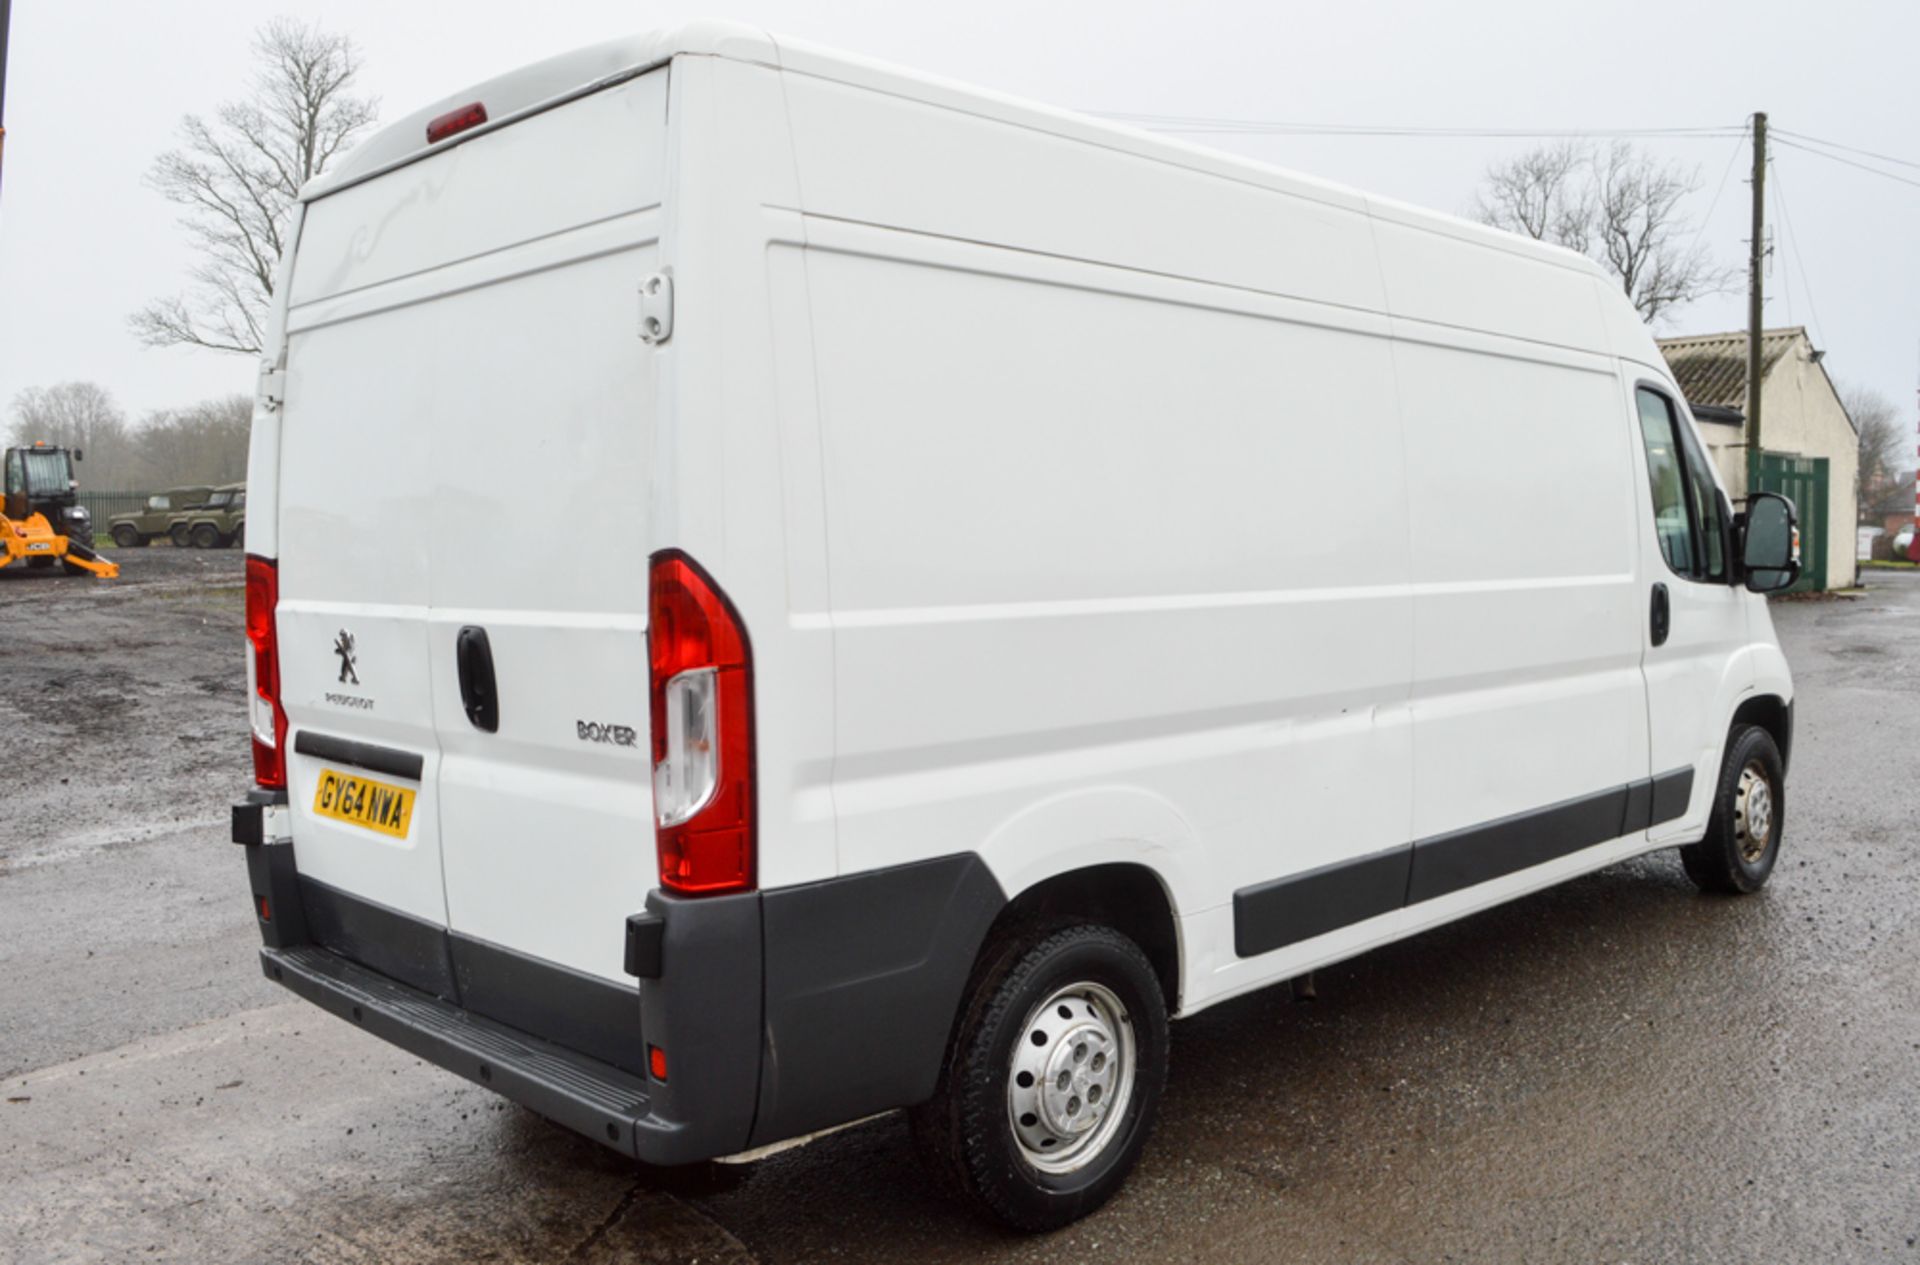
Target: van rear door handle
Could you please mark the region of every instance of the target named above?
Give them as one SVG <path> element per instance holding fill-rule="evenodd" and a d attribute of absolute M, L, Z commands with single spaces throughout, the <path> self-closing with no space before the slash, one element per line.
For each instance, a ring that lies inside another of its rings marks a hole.
<path fill-rule="evenodd" d="M 456 641 L 456 667 L 466 716 L 474 726 L 486 732 L 498 732 L 499 711 L 494 669 L 488 636 L 484 628 L 467 625 L 459 631 Z"/>
<path fill-rule="evenodd" d="M 1669 593 L 1666 584 L 1657 582 L 1653 585 L 1652 592 L 1650 623 L 1652 644 L 1657 647 L 1663 644 L 1668 638 L 1671 617 Z"/>

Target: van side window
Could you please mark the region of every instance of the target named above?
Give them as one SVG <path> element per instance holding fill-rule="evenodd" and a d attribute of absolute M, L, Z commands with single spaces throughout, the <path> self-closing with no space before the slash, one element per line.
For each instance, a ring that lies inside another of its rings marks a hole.
<path fill-rule="evenodd" d="M 1710 465 L 1691 428 L 1677 414 L 1674 419 L 1674 427 L 1685 455 L 1688 489 L 1696 530 L 1696 544 L 1700 554 L 1694 577 L 1717 582 L 1726 580 L 1727 570 L 1727 524 L 1722 498 L 1713 478 Z"/>
<path fill-rule="evenodd" d="M 1663 556 L 1672 570 L 1689 578 L 1695 574 L 1695 532 L 1689 511 L 1683 453 L 1676 439 L 1674 421 L 1668 401 L 1657 393 L 1641 387 L 1636 393 L 1641 429 L 1646 450 L 1656 531 Z"/>
<path fill-rule="evenodd" d="M 1724 582 L 1727 574 L 1728 515 L 1706 457 L 1689 426 L 1666 395 L 1644 387 L 1635 393 L 1652 488 L 1656 528 L 1665 560 L 1678 575 L 1704 582 Z"/>

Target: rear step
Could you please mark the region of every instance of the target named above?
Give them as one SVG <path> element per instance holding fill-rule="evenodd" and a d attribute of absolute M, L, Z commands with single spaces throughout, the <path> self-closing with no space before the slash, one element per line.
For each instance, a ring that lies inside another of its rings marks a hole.
<path fill-rule="evenodd" d="M 262 948 L 261 957 L 265 976 L 317 1005 L 434 1064 L 472 1080 L 616 1150 L 638 1158 L 644 1132 L 659 1130 L 660 1124 L 650 1118 L 648 1081 L 641 1077 L 471 1013 L 426 992 L 407 986 L 316 946 L 304 945 L 285 949 Z"/>

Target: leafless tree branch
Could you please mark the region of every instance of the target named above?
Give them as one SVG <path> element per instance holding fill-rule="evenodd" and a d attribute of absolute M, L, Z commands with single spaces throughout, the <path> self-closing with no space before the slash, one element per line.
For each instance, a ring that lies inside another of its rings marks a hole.
<path fill-rule="evenodd" d="M 153 301 L 128 319 L 135 336 L 150 346 L 183 345 L 258 354 L 275 271 L 286 246 L 285 232 L 299 188 L 318 174 L 377 117 L 378 100 L 350 93 L 362 63 L 351 39 L 282 17 L 261 28 L 255 39 L 256 66 L 250 99 L 221 104 L 210 121 L 189 114 L 181 123 L 182 147 L 160 155 L 147 177 L 149 185 L 182 210 L 180 223 L 201 256 L 187 294 Z"/>
<path fill-rule="evenodd" d="M 1576 141 L 1541 146 L 1488 169 L 1473 208 L 1476 218 L 1489 225 L 1567 247 L 1596 260 L 1610 271 L 1646 321 L 1652 322 L 1687 302 L 1726 290 L 1738 276 L 1737 270 L 1717 265 L 1702 246 L 1685 244 L 1690 225 L 1682 211 L 1683 200 L 1698 189 L 1695 174 L 1674 164 L 1663 164 L 1623 141 L 1601 149 Z"/>

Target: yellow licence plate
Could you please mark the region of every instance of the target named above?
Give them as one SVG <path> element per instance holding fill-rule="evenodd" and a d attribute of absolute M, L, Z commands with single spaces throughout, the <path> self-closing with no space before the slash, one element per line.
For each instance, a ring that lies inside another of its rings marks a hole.
<path fill-rule="evenodd" d="M 356 775 L 348 775 L 323 767 L 314 803 L 314 813 L 403 839 L 407 833 L 417 791 Z"/>

